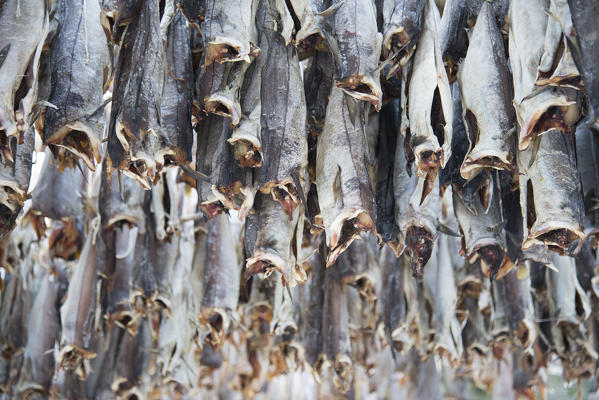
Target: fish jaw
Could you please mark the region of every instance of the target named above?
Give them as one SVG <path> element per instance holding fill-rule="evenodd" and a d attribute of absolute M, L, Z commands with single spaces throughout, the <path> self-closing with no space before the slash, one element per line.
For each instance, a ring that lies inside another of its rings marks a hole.
<path fill-rule="evenodd" d="M 327 243 L 330 250 L 327 256 L 326 266 L 328 267 L 335 263 L 340 254 L 344 252 L 349 246 L 359 235 L 363 231 L 374 231 L 374 223 L 369 213 L 364 209 L 360 208 L 355 210 L 349 210 L 336 217 L 331 226 L 326 230 L 331 234 L 327 234 Z"/>
<path fill-rule="evenodd" d="M 336 86 L 351 96 L 359 100 L 371 103 L 378 112 L 382 105 L 382 90 L 379 82 L 375 81 L 371 76 L 363 75 L 353 75 L 336 81 Z"/>
<path fill-rule="evenodd" d="M 55 132 L 46 140 L 46 144 L 62 147 L 78 156 L 90 170 L 95 171 L 95 165 L 99 163 L 101 159 L 100 147 L 101 143 L 98 137 L 92 128 L 87 124 L 79 121 L 65 125 Z"/>

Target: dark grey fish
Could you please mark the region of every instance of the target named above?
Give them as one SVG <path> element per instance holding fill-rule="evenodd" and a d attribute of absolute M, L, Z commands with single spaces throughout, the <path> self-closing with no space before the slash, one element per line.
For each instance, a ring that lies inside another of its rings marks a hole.
<path fill-rule="evenodd" d="M 161 99 L 164 83 L 164 52 L 160 31 L 159 6 L 156 0 L 144 1 L 139 14 L 127 27 L 119 53 L 113 86 L 113 92 L 110 121 L 108 131 L 108 171 L 109 175 L 116 168 L 135 179 L 143 186 L 149 189 L 150 185 L 147 179 L 156 180 L 157 173 L 165 164 L 168 156 L 173 156 L 173 150 L 165 150 L 164 138 L 161 129 Z"/>
<path fill-rule="evenodd" d="M 236 127 L 240 123 L 242 114 L 239 94 L 245 73 L 250 63 L 244 62 L 231 63 L 225 64 L 225 69 L 223 73 L 223 78 L 220 82 L 220 85 L 204 96 L 203 101 L 206 111 L 229 118 L 232 125 Z"/>
<path fill-rule="evenodd" d="M 470 144 L 470 148 L 461 167 L 461 175 L 469 181 L 482 169 L 514 169 L 512 162 L 515 158 L 515 116 L 511 102 L 512 92 L 508 63 L 501 34 L 497 26 L 490 3 L 484 3 L 472 32 L 470 43 L 466 57 L 461 65 L 458 77 L 461 89 L 463 108 L 463 114 Z"/>
<path fill-rule="evenodd" d="M 596 66 L 599 62 L 599 38 L 596 32 L 597 27 L 595 23 L 599 18 L 599 8 L 596 3 L 591 0 L 575 1 L 569 0 L 571 16 L 575 31 L 579 54 L 577 62 L 578 69 L 581 71 L 588 100 L 589 108 L 588 106 L 589 115 L 588 119 L 589 123 L 599 130 L 599 72 L 597 72 Z"/>
<path fill-rule="evenodd" d="M 580 191 L 580 180 L 576 167 L 575 150 L 572 136 L 563 134 L 557 130 L 551 130 L 540 138 L 539 148 L 535 159 L 531 162 L 532 150 L 520 153 L 519 162 L 520 171 L 526 174 L 520 176 L 521 205 L 523 212 L 524 241 L 522 245 L 523 250 L 529 249 L 536 245 L 546 245 L 551 249 L 561 253 L 569 247 L 574 240 L 584 238 L 583 227 L 584 206 Z"/>
<path fill-rule="evenodd" d="M 44 118 L 43 140 L 45 144 L 62 147 L 79 157 L 92 171 L 101 158 L 100 150 L 103 124 L 103 93 L 110 77 L 110 62 L 108 45 L 100 21 L 100 5 L 98 1 L 62 0 L 58 6 L 59 17 L 57 34 L 53 39 L 50 51 L 51 90 L 48 99 L 51 104 L 46 107 Z"/>
<path fill-rule="evenodd" d="M 170 154 L 163 156 L 166 163 L 187 163 L 191 161 L 191 151 L 193 139 L 193 132 L 191 123 L 194 73 L 192 62 L 191 45 L 191 29 L 187 24 L 186 20 L 181 11 L 177 11 L 168 27 L 167 33 L 166 56 L 166 70 L 161 105 L 161 127 L 163 136 L 166 140 L 167 147 L 162 150 Z"/>
<path fill-rule="evenodd" d="M 16 139 L 9 139 L 16 144 L 15 154 L 11 157 L 13 162 L 1 155 L 0 170 L 0 237 L 3 237 L 13 229 L 20 211 L 28 195 L 27 195 L 31 173 L 32 161 L 32 155 L 34 148 L 34 129 L 30 128 L 25 132 L 22 145 L 17 143 Z"/>
<path fill-rule="evenodd" d="M 361 231 L 374 231 L 375 205 L 373 187 L 368 169 L 370 161 L 364 128 L 361 122 L 362 112 L 354 123 L 351 119 L 346 97 L 340 88 L 334 87 L 327 108 L 325 123 L 318 141 L 316 165 L 316 184 L 318 192 L 318 199 L 326 234 L 327 244 L 330 250 L 327 259 L 327 265 L 332 265 L 340 254 L 348 247 Z"/>
<path fill-rule="evenodd" d="M 586 216 L 594 226 L 599 226 L 599 164 L 599 131 L 595 131 L 590 129 L 583 124 L 579 124 L 576 130 L 575 140 L 576 144 L 577 167 L 581 180 L 583 199 L 586 213 Z"/>
<path fill-rule="evenodd" d="M 261 139 L 263 155 L 263 163 L 261 168 L 258 189 L 263 193 L 269 193 L 279 202 L 290 217 L 300 203 L 306 191 L 307 142 L 306 135 L 306 106 L 297 51 L 293 45 L 287 45 L 281 31 L 273 28 L 273 24 L 280 24 L 280 19 L 272 14 L 275 13 L 274 0 L 266 0 L 263 5 L 266 9 L 267 15 L 264 25 L 265 33 L 268 43 L 268 58 L 262 69 L 261 89 L 260 93 L 261 105 Z"/>
<path fill-rule="evenodd" d="M 406 349 L 406 338 L 408 335 L 406 323 L 407 311 L 406 296 L 404 292 L 404 277 L 406 276 L 404 270 L 407 266 L 405 264 L 405 257 L 397 257 L 391 249 L 384 247 L 381 252 L 380 259 L 383 277 L 381 290 L 382 318 L 385 325 L 385 330 L 387 338 L 395 353 L 403 353 Z"/>
<path fill-rule="evenodd" d="M 377 29 L 375 4 L 370 0 L 353 0 L 351 1 L 343 1 L 335 13 L 333 24 L 334 39 L 336 43 L 329 42 L 335 61 L 337 69 L 336 86 L 349 95 L 359 100 L 370 102 L 378 112 L 382 104 L 382 91 L 380 86 L 378 65 L 381 49 L 382 38 Z"/>
<path fill-rule="evenodd" d="M 323 353 L 326 357 L 328 364 L 334 378 L 333 379 L 336 389 L 342 392 L 348 392 L 351 387 L 351 383 L 353 379 L 348 310 L 347 293 L 341 280 L 340 273 L 338 266 L 333 265 L 325 270 L 324 287 L 325 289 L 323 311 L 322 315 L 323 321 Z"/>
<path fill-rule="evenodd" d="M 0 65 L 0 141 L 3 153 L 7 150 L 4 143 L 8 137 L 21 135 L 28 127 L 32 107 L 37 100 L 36 95 L 37 84 L 36 79 L 40 54 L 48 31 L 48 17 L 46 9 L 46 3 L 42 0 L 37 0 L 23 3 L 18 0 L 4 1 L 0 10 L 0 18 L 3 22 L 0 26 L 0 48 L 4 52 L 3 61 Z"/>
<path fill-rule="evenodd" d="M 387 57 L 398 52 L 394 59 L 398 66 L 403 66 L 410 59 L 416 48 L 417 44 L 424 20 L 423 11 L 427 0 L 383 0 L 383 19 L 384 23 L 383 32 L 383 56 Z"/>
<path fill-rule="evenodd" d="M 95 328 L 94 324 L 96 293 L 96 253 L 93 232 L 89 232 L 82 250 L 78 263 L 77 263 L 66 294 L 66 298 L 60 310 L 61 329 L 60 340 L 60 348 L 57 358 L 57 365 L 69 371 L 74 371 L 84 379 L 87 375 L 84 360 L 93 359 L 97 355 L 91 351 L 92 342 Z"/>
<path fill-rule="evenodd" d="M 324 280 L 326 265 L 326 244 L 321 239 L 320 252 L 313 254 L 305 263 L 309 264 L 310 275 L 309 279 L 306 283 L 306 302 L 302 308 L 304 315 L 300 328 L 305 350 L 305 356 L 306 360 L 312 367 L 316 367 L 319 358 L 322 351 L 323 339 L 323 320 L 322 315 L 325 292 L 324 287 Z"/>
<path fill-rule="evenodd" d="M 135 180 L 124 174 L 114 173 L 110 177 L 106 167 L 106 162 L 104 162 L 102 168 L 102 177 L 99 195 L 99 210 L 101 218 L 103 230 L 109 230 L 122 224 L 123 223 L 143 227 L 145 223 L 145 218 L 142 207 L 142 202 L 144 190 Z"/>
<path fill-rule="evenodd" d="M 469 38 L 467 32 L 469 15 L 467 5 L 467 1 L 459 0 L 446 0 L 441 19 L 441 24 L 439 33 L 440 39 L 440 47 L 442 56 L 448 65 L 448 75 L 455 76 L 458 64 L 466 55 L 469 43 Z"/>
<path fill-rule="evenodd" d="M 200 206 L 203 212 L 210 218 L 228 210 L 238 210 L 240 218 L 244 217 L 250 212 L 254 199 L 254 190 L 252 169 L 242 168 L 234 159 L 234 150 L 227 141 L 231 135 L 232 128 L 226 118 L 213 114 L 209 114 L 199 121 L 197 128 L 198 141 L 196 157 L 197 166 L 196 170 L 210 177 L 204 181 L 199 181 L 197 186 Z"/>
<path fill-rule="evenodd" d="M 537 338 L 537 330 L 536 317 L 532 297 L 530 274 L 523 277 L 518 277 L 518 271 L 513 269 L 504 276 L 501 280 L 494 283 L 494 290 L 504 291 L 503 298 L 508 313 L 507 319 L 511 334 L 515 341 L 524 351 L 530 354 L 533 352 L 532 346 Z"/>
<path fill-rule="evenodd" d="M 141 11 L 144 1 L 142 0 L 101 0 L 102 10 L 100 17 L 101 23 L 107 37 L 110 41 L 118 45 L 127 25 L 134 21 L 138 16 Z"/>

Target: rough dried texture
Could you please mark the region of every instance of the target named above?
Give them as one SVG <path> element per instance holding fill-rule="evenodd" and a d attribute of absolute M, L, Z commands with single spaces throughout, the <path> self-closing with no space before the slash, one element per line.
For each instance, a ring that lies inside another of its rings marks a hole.
<path fill-rule="evenodd" d="M 484 3 L 471 36 L 470 45 L 464 61 L 461 66 L 458 77 L 462 95 L 463 114 L 470 144 L 470 148 L 461 167 L 461 173 L 464 179 L 471 180 L 482 168 L 513 169 L 514 147 L 515 117 L 511 102 L 512 92 L 509 70 L 502 37 L 497 26 L 489 3 Z"/>
<path fill-rule="evenodd" d="M 518 144 L 520 150 L 526 149 L 535 138 L 553 129 L 557 129 L 570 134 L 571 126 L 578 120 L 580 111 L 577 102 L 577 94 L 574 89 L 562 87 L 536 87 L 537 72 L 544 49 L 543 45 L 547 26 L 547 17 L 544 12 L 544 0 L 529 1 L 514 0 L 511 4 L 509 22 L 510 27 L 509 36 L 509 49 L 511 69 L 513 74 L 514 90 L 514 97 L 513 102 L 519 127 Z"/>
<path fill-rule="evenodd" d="M 59 12 L 58 31 L 52 42 L 50 52 L 51 90 L 47 101 L 52 104 L 46 107 L 43 128 L 43 143 L 65 148 L 80 158 L 92 171 L 101 158 L 100 149 L 103 122 L 103 92 L 110 75 L 110 62 L 108 45 L 100 21 L 100 6 L 98 1 L 64 0 L 59 2 Z"/>
<path fill-rule="evenodd" d="M 99 209 L 102 225 L 104 229 L 110 229 L 118 225 L 122 222 L 142 227 L 145 226 L 145 217 L 141 205 L 143 189 L 137 182 L 125 174 L 114 173 L 109 177 L 105 164 L 102 167 L 102 182 L 99 194 Z"/>
<path fill-rule="evenodd" d="M 398 66 L 403 66 L 410 59 L 416 48 L 422 28 L 423 22 L 423 11 L 427 0 L 383 0 L 383 18 L 384 22 L 383 33 L 383 54 L 385 58 L 395 54 L 394 61 Z"/>
<path fill-rule="evenodd" d="M 301 72 L 295 48 L 286 44 L 280 32 L 271 28 L 277 19 L 271 20 L 267 18 L 264 24 L 265 33 L 268 43 L 268 58 L 262 70 L 261 89 L 261 139 L 264 158 L 258 185 L 259 190 L 264 193 L 270 193 L 280 204 L 290 216 L 304 197 L 306 189 L 307 144 L 306 133 L 306 101 L 302 90 Z"/>
<path fill-rule="evenodd" d="M 520 177 L 520 188 L 521 204 L 526 213 L 523 217 L 524 241 L 521 248 L 527 249 L 537 244 L 546 244 L 550 249 L 562 252 L 569 248 L 570 244 L 575 240 L 583 237 L 582 219 L 584 214 L 584 208 L 580 192 L 580 181 L 576 168 L 575 151 L 572 136 L 567 136 L 556 130 L 552 130 L 541 138 L 535 159 L 532 149 L 521 153 L 518 161 L 521 170 L 527 175 Z"/>
<path fill-rule="evenodd" d="M 0 150 L 3 154 L 7 151 L 6 144 L 7 137 L 16 136 L 26 130 L 30 122 L 30 114 L 36 99 L 37 76 L 39 59 L 48 28 L 48 19 L 45 2 L 41 0 L 32 1 L 21 4 L 19 0 L 4 1 L 0 8 L 0 18 L 3 22 L 0 27 Z"/>
<path fill-rule="evenodd" d="M 374 195 L 371 180 L 367 168 L 370 163 L 364 130 L 361 124 L 361 114 L 353 123 L 348 107 L 346 98 L 340 89 L 334 87 L 327 108 L 325 124 L 318 141 L 316 168 L 316 183 L 320 208 L 326 233 L 327 244 L 330 250 L 327 259 L 327 265 L 333 264 L 337 258 L 351 243 L 361 231 L 374 231 Z"/>
<path fill-rule="evenodd" d="M 414 155 L 418 175 L 427 179 L 427 186 L 432 187 L 436 180 L 439 168 L 444 167 L 451 156 L 451 150 L 453 119 L 451 92 L 441 55 L 438 39 L 438 32 L 440 21 L 439 13 L 434 3 L 429 1 L 424 10 L 424 25 L 413 60 L 412 71 L 409 83 L 409 89 L 407 101 L 407 114 L 409 121 L 409 135 L 405 136 Z"/>
<path fill-rule="evenodd" d="M 360 100 L 370 102 L 378 112 L 382 106 L 382 92 L 379 79 L 378 61 L 380 56 L 382 39 L 381 34 L 377 32 L 376 13 L 373 2 L 369 0 L 353 0 L 343 2 L 339 7 L 334 16 L 333 29 L 335 44 L 329 43 L 333 55 L 336 59 L 337 72 L 336 81 L 336 86 L 348 94 Z"/>
<path fill-rule="evenodd" d="M 170 156 L 177 160 L 177 156 L 166 144 L 160 126 L 161 97 L 163 92 L 165 66 L 163 58 L 163 49 L 161 37 L 158 4 L 156 0 L 144 2 L 138 16 L 127 26 L 119 52 L 113 87 L 112 105 L 108 135 L 108 170 L 111 174 L 113 169 L 118 169 L 135 179 L 146 188 L 150 187 L 148 179 L 154 180 L 158 171 L 164 166 Z"/>
<path fill-rule="evenodd" d="M 569 0 L 572 21 L 576 32 L 576 41 L 578 45 L 578 55 L 575 59 L 578 68 L 582 74 L 589 105 L 588 109 L 589 111 L 588 122 L 599 129 L 599 74 L 595 67 L 599 61 L 599 37 L 596 26 L 593 22 L 599 18 L 599 8 L 595 2 L 589 0 L 581 1 L 575 1 Z M 566 31 L 567 36 L 571 34 Z"/>

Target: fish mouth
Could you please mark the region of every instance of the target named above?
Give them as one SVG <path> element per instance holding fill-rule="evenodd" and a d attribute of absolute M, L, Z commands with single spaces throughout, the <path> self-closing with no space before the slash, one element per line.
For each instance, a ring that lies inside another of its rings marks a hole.
<path fill-rule="evenodd" d="M 71 124 L 67 124 L 58 130 L 46 140 L 46 144 L 63 148 L 74 154 L 81 159 L 90 170 L 94 171 L 96 164 L 100 162 L 101 158 L 100 149 L 100 141 L 94 131 L 87 125 L 78 121 Z"/>
<path fill-rule="evenodd" d="M 200 312 L 199 319 L 201 323 L 209 327 L 211 333 L 210 335 L 210 339 L 213 346 L 218 346 L 221 341 L 229 329 L 231 324 L 231 320 L 225 309 L 218 307 L 213 307 L 203 306 Z"/>
<path fill-rule="evenodd" d="M 128 303 L 120 305 L 120 309 L 108 315 L 108 320 L 116 325 L 121 328 L 125 330 L 132 336 L 136 335 L 137 330 L 137 326 L 138 318 L 131 309 Z"/>
<path fill-rule="evenodd" d="M 506 256 L 506 252 L 504 248 L 498 244 L 480 244 L 475 247 L 473 254 L 475 254 L 484 262 L 488 269 L 489 273 L 489 278 L 494 281 L 498 276 L 501 269 L 505 262 Z"/>
<path fill-rule="evenodd" d="M 22 206 L 27 198 L 27 193 L 19 185 L 15 180 L 0 176 L 0 204 L 2 204 L 8 209 L 12 212 L 15 212 L 21 206 Z"/>
<path fill-rule="evenodd" d="M 369 213 L 364 209 L 356 209 L 358 210 L 346 212 L 338 216 L 331 225 L 330 231 L 332 231 L 328 245 L 330 250 L 327 256 L 326 266 L 328 267 L 335 263 L 340 254 L 344 252 L 359 234 L 364 231 L 374 231 L 374 223 Z"/>
<path fill-rule="evenodd" d="M 550 249 L 562 254 L 564 254 L 576 240 L 584 238 L 584 233 L 581 228 L 570 223 L 566 223 L 552 222 L 550 227 L 547 225 L 539 227 L 532 226 L 528 239 L 526 239 L 522 245 L 523 250 L 530 248 L 535 244 L 546 244 Z"/>
<path fill-rule="evenodd" d="M 339 391 L 343 393 L 347 393 L 351 388 L 352 366 L 352 361 L 347 355 L 343 354 L 339 354 L 335 357 L 335 361 L 332 365 L 334 372 L 334 376 L 333 381 L 335 386 Z"/>
<path fill-rule="evenodd" d="M 460 169 L 460 174 L 464 179 L 469 180 L 478 174 L 482 169 L 489 168 L 499 170 L 506 170 L 510 171 L 514 169 L 514 167 L 505 155 L 501 156 L 497 155 L 485 155 L 483 154 L 479 155 L 475 154 L 469 156 L 464 160 Z"/>
<path fill-rule="evenodd" d="M 211 219 L 223 213 L 227 210 L 221 201 L 217 199 L 210 199 L 212 200 L 207 200 L 201 203 L 200 206 L 201 210 Z"/>
<path fill-rule="evenodd" d="M 68 371 L 76 371 L 77 369 L 77 374 L 85 378 L 87 373 L 85 370 L 84 362 L 82 361 L 92 359 L 96 357 L 96 353 L 91 352 L 84 349 L 78 346 L 72 345 L 65 345 L 61 350 L 57 358 L 58 365 Z"/>
<path fill-rule="evenodd" d="M 156 162 L 150 157 L 146 155 L 139 155 L 127 162 L 126 163 L 125 168 L 121 169 L 123 173 L 140 184 L 145 190 L 151 190 L 151 186 L 150 182 L 160 177 L 156 172 Z"/>
<path fill-rule="evenodd" d="M 250 134 L 244 133 L 239 133 L 228 139 L 229 143 L 234 146 L 234 158 L 237 159 L 241 167 L 245 167 L 256 168 L 262 166 L 262 154 L 261 145 L 256 137 Z"/>
<path fill-rule="evenodd" d="M 4 160 L 4 162 L 9 161 L 7 162 L 13 163 L 14 161 L 13 155 L 10 146 L 10 142 L 9 138 L 6 134 L 5 130 L 1 129 L 1 125 L 0 127 L 0 155 Z"/>
<path fill-rule="evenodd" d="M 533 139 L 554 129 L 569 134 L 573 125 L 579 119 L 579 109 L 576 101 L 568 100 L 564 94 L 557 98 L 550 95 L 551 91 L 546 91 L 528 100 L 524 100 L 521 104 L 527 103 L 531 103 L 528 107 L 535 109 L 532 113 L 525 112 L 525 116 L 520 133 L 518 149 L 522 151 L 528 148 Z M 543 93 L 548 93 L 550 97 L 543 97 Z"/>
<path fill-rule="evenodd" d="M 216 185 L 212 185 L 211 190 L 218 201 L 223 205 L 224 209 L 232 210 L 236 210 L 240 212 L 239 218 L 242 219 L 248 214 L 252 207 L 254 199 L 253 193 L 251 189 L 242 185 L 241 181 L 237 181 L 226 187 L 224 186 L 219 187 Z"/>
<path fill-rule="evenodd" d="M 294 183 L 291 179 L 286 179 L 279 182 L 269 182 L 263 186 L 260 190 L 262 193 L 266 194 L 270 193 L 272 197 L 275 201 L 279 202 L 290 219 L 295 209 L 301 202 L 299 195 Z"/>
<path fill-rule="evenodd" d="M 414 261 L 410 263 L 412 274 L 416 279 L 422 278 L 423 273 L 423 269 L 431 257 L 434 243 L 433 242 L 433 234 L 424 227 L 412 225 L 406 230 L 405 241 L 406 248 L 410 253 L 411 257 Z"/>
<path fill-rule="evenodd" d="M 233 101 L 225 96 L 221 94 L 216 93 L 207 96 L 204 98 L 204 102 L 205 106 L 207 112 L 223 116 L 230 119 L 232 125 L 236 126 L 240 123 L 241 113 L 241 107 L 239 102 Z"/>
<path fill-rule="evenodd" d="M 416 43 L 409 35 L 403 27 L 401 27 L 388 31 L 383 41 L 384 58 L 393 53 L 398 53 L 395 57 L 396 65 L 392 68 L 394 72 L 397 68 L 406 64 L 416 50 Z"/>
<path fill-rule="evenodd" d="M 260 273 L 264 273 L 264 279 L 268 278 L 275 270 L 280 272 L 282 276 L 284 285 L 287 286 L 291 283 L 288 268 L 288 263 L 280 256 L 264 250 L 256 249 L 253 256 L 247 259 L 246 266 L 248 277 Z"/>
<path fill-rule="evenodd" d="M 370 102 L 378 112 L 380 110 L 382 103 L 382 91 L 379 83 L 376 82 L 372 77 L 363 75 L 351 75 L 353 76 L 346 77 L 336 81 L 336 86 L 349 95 L 359 100 Z"/>
<path fill-rule="evenodd" d="M 216 61 L 220 63 L 227 62 L 231 62 L 243 60 L 249 62 L 249 48 L 246 52 L 242 51 L 243 47 L 244 47 L 242 43 L 232 39 L 218 38 L 214 41 L 208 42 L 205 49 L 205 68 Z"/>

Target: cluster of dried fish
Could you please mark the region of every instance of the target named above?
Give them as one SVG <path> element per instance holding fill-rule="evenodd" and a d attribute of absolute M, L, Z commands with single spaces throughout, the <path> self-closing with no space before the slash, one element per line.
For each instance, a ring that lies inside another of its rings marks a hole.
<path fill-rule="evenodd" d="M 483 389 L 497 398 L 545 398 L 547 370 L 559 365 L 565 380 L 599 379 L 599 274 L 596 267 L 599 232 L 599 8 L 594 0 L 30 0 L 3 0 L 0 9 L 0 398 L 283 398 L 347 397 L 352 398 L 468 398 L 469 388 Z"/>

